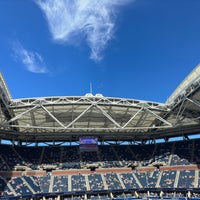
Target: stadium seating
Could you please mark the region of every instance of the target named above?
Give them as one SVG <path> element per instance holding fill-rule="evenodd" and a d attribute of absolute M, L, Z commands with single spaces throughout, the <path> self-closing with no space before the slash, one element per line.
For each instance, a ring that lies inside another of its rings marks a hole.
<path fill-rule="evenodd" d="M 68 192 L 68 176 L 55 176 L 53 182 L 53 187 L 52 191 L 55 192 Z"/>
<path fill-rule="evenodd" d="M 172 170 L 170 171 L 163 171 L 160 182 L 160 187 L 163 188 L 174 188 L 174 186 L 176 175 L 176 170 Z"/>
<path fill-rule="evenodd" d="M 179 177 L 178 186 L 176 187 L 181 188 L 194 188 L 195 184 L 194 181 L 195 183 L 195 171 L 193 170 L 181 170 L 180 173 Z"/>
<path fill-rule="evenodd" d="M 80 152 L 77 146 L 59 146 L 53 147 L 49 146 L 43 147 L 23 147 L 4 145 L 0 145 L 0 171 L 6 171 L 13 170 L 18 165 L 24 165 L 34 170 L 39 169 L 43 165 L 49 164 L 54 165 L 58 168 L 62 169 L 77 168 L 86 168 L 86 164 L 95 163 L 100 166 L 98 167 L 107 168 L 117 167 L 120 168 L 127 167 L 129 163 L 136 163 L 134 164 L 140 167 L 151 166 L 152 163 L 159 162 L 166 166 L 187 165 L 199 163 L 200 159 L 200 151 L 198 147 L 200 147 L 200 140 L 195 140 L 193 141 L 183 141 L 164 143 L 160 143 L 153 145 L 99 145 L 99 152 Z"/>
<path fill-rule="evenodd" d="M 52 193 L 69 192 L 80 192 L 91 191 L 96 192 L 108 190 L 112 191 L 119 190 L 132 190 L 149 188 L 151 191 L 151 188 L 174 188 L 175 185 L 177 174 L 175 170 L 169 171 L 163 171 L 159 184 L 158 183 L 158 176 L 162 174 L 157 170 L 150 173 L 143 172 L 141 173 L 136 172 L 122 173 L 109 173 L 101 174 L 95 173 L 82 175 L 82 174 L 73 175 L 47 176 L 37 177 L 33 176 L 31 177 L 27 176 L 19 177 L 15 177 L 11 178 L 8 182 L 8 188 L 5 184 L 5 180 L 2 178 L 1 182 L 3 183 L 1 189 L 3 191 L 3 196 L 14 196 L 32 194 L 54 192 Z M 182 188 L 198 188 L 198 185 L 195 186 L 195 170 L 180 170 L 179 173 L 179 177 L 177 185 L 177 188 L 181 189 Z M 158 192 L 150 194 L 156 196 Z M 147 195 L 146 193 L 142 193 L 139 195 Z M 163 195 L 167 195 L 166 193 Z"/>
<path fill-rule="evenodd" d="M 118 189 L 122 189 L 122 186 L 116 173 L 107 173 L 104 175 L 108 189 L 113 190 Z"/>
<path fill-rule="evenodd" d="M 127 189 L 139 188 L 139 185 L 133 176 L 133 174 L 131 173 L 121 173 L 120 176 L 121 180 L 122 180 L 125 187 Z"/>
<path fill-rule="evenodd" d="M 200 172 L 197 165 L 200 160 L 200 155 L 199 151 L 200 143 L 200 139 L 188 141 L 179 141 L 173 142 L 142 145 L 119 145 L 115 144 L 111 145 L 99 145 L 99 152 L 80 152 L 78 146 L 56 146 L 34 147 L 0 145 L 0 170 L 3 174 L 17 170 L 24 169 L 16 176 L 11 174 L 0 178 L 0 185 L 1 197 L 17 197 L 30 195 L 49 194 L 65 194 L 70 196 L 65 199 L 80 199 L 85 198 L 85 194 L 90 199 L 100 199 L 104 197 L 108 199 L 113 198 L 138 198 L 150 196 L 156 198 L 161 197 L 184 197 L 187 195 L 194 197 L 200 197 Z M 99 169 L 92 171 L 87 168 L 88 164 L 94 164 Z M 172 189 L 179 189 L 174 193 Z M 25 174 L 29 172 L 33 175 Z M 53 171 L 57 172 L 56 176 Z M 85 170 L 83 174 L 81 170 Z M 191 190 L 188 195 L 188 190 Z"/>
<path fill-rule="evenodd" d="M 71 178 L 71 183 L 72 191 L 84 191 L 88 190 L 86 188 L 86 183 L 85 176 L 80 174 L 76 175 L 72 175 Z"/>
<path fill-rule="evenodd" d="M 104 186 L 101 174 L 91 173 L 93 174 L 89 174 L 88 177 L 89 184 L 90 190 L 94 191 L 103 190 L 105 189 L 105 186 Z"/>

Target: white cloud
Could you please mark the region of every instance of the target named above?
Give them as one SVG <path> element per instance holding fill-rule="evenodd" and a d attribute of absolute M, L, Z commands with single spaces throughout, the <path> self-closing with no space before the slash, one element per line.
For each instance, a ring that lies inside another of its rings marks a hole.
<path fill-rule="evenodd" d="M 22 63 L 28 71 L 35 73 L 47 73 L 48 71 L 46 67 L 45 66 L 43 59 L 40 54 L 36 52 L 32 52 L 25 49 L 20 42 L 15 42 L 13 46 L 14 57 Z"/>
<path fill-rule="evenodd" d="M 44 13 L 46 17 L 49 27 L 51 33 L 54 40 L 65 43 L 70 43 L 75 42 L 74 36 L 78 35 L 85 38 L 91 50 L 90 58 L 97 61 L 102 59 L 102 52 L 106 47 L 108 43 L 113 37 L 118 7 L 121 5 L 125 5 L 129 2 L 133 2 L 135 0 L 34 0 L 39 6 Z"/>

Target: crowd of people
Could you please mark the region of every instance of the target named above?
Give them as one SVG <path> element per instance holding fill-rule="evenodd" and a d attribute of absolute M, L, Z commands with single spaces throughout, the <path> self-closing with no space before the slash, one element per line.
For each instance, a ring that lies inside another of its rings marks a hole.
<path fill-rule="evenodd" d="M 77 192 L 94 191 L 98 192 L 103 191 L 124 191 L 143 189 L 143 192 L 137 193 L 138 197 L 144 195 L 161 196 L 173 196 L 176 194 L 170 189 L 174 188 L 183 189 L 196 189 L 200 188 L 200 173 L 198 169 L 181 169 L 181 166 L 186 166 L 196 165 L 200 160 L 200 139 L 188 141 L 180 141 L 163 143 L 140 145 L 119 145 L 115 144 L 111 145 L 99 145 L 98 151 L 89 152 L 79 151 L 79 146 L 53 146 L 33 147 L 0 145 L 0 171 L 13 171 L 17 169 L 17 166 L 25 166 L 29 170 L 45 170 L 48 165 L 55 167 L 54 170 L 86 169 L 89 164 L 95 164 L 96 168 L 101 168 L 105 170 L 110 169 L 121 169 L 131 167 L 132 172 L 109 172 L 99 173 L 94 171 L 89 174 L 53 175 L 49 173 L 45 176 L 28 176 L 16 177 L 0 178 L 0 188 L 2 197 L 6 197 L 34 194 L 43 193 Z M 180 166 L 178 170 L 173 169 L 169 170 L 161 170 L 154 163 L 160 163 L 164 166 L 172 167 L 175 166 Z M 149 167 L 154 167 L 153 171 L 144 170 Z M 200 191 L 190 194 L 197 197 Z M 159 189 L 159 192 L 152 191 L 152 189 Z M 137 168 L 143 168 L 143 171 L 138 171 Z M 160 193 L 162 188 L 166 190 Z M 181 191 L 179 195 L 185 195 Z M 151 193 L 146 193 L 149 189 Z"/>

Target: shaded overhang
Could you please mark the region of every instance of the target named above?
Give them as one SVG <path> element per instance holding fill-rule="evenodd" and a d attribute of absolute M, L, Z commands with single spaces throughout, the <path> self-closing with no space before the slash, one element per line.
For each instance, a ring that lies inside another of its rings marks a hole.
<path fill-rule="evenodd" d="M 4 86 L 0 89 L 4 95 L 0 97 L 5 103 L 1 102 L 0 119 L 0 138 L 4 139 L 35 142 L 56 141 L 77 141 L 79 137 L 86 136 L 94 136 L 98 137 L 100 141 L 111 140 L 115 141 L 120 140 L 132 141 L 137 140 L 146 140 L 182 136 L 190 134 L 196 134 L 200 132 L 200 122 L 199 118 L 200 114 L 200 66 L 198 65 L 183 81 L 164 104 L 156 102 L 123 98 L 104 97 L 102 94 L 87 94 L 84 96 L 71 96 L 49 97 L 15 99 L 11 99 L 3 78 L 1 79 Z M 6 101 L 2 98 L 6 95 Z"/>
<path fill-rule="evenodd" d="M 85 135 L 94 135 L 100 137 L 116 139 L 127 138 L 130 140 L 143 135 L 148 135 L 148 132 L 156 128 L 159 129 L 164 129 L 172 127 L 171 123 L 159 116 L 163 113 L 169 112 L 169 109 L 163 104 L 155 102 L 143 101 L 130 99 L 105 97 L 102 95 L 98 94 L 94 96 L 91 94 L 86 94 L 88 95 L 77 97 L 56 97 L 34 98 L 20 99 L 12 100 L 9 105 L 9 109 L 13 111 L 14 115 L 11 119 L 1 123 L 2 127 L 1 132 L 5 130 L 10 131 L 14 128 L 20 130 L 18 131 L 12 132 L 12 137 L 18 138 L 20 140 L 28 140 L 31 138 L 37 140 L 69 140 L 76 135 L 80 136 Z M 162 125 L 156 126 L 154 123 L 155 120 L 162 122 Z"/>

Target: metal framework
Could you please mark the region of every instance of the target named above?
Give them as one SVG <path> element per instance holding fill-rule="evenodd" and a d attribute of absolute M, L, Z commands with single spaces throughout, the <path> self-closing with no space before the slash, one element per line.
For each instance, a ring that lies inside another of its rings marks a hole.
<path fill-rule="evenodd" d="M 0 76 L 0 138 L 14 141 L 39 142 L 58 141 L 62 142 L 67 141 L 77 141 L 80 136 L 97 136 L 100 141 L 143 141 L 161 138 L 167 138 L 175 136 L 182 136 L 199 133 L 200 126 L 200 66 L 197 66 L 180 85 L 170 97 L 165 104 L 154 102 L 130 99 L 105 97 L 101 94 L 93 95 L 89 93 L 84 96 L 76 97 L 50 97 L 38 98 L 12 99 L 2 76 Z"/>

